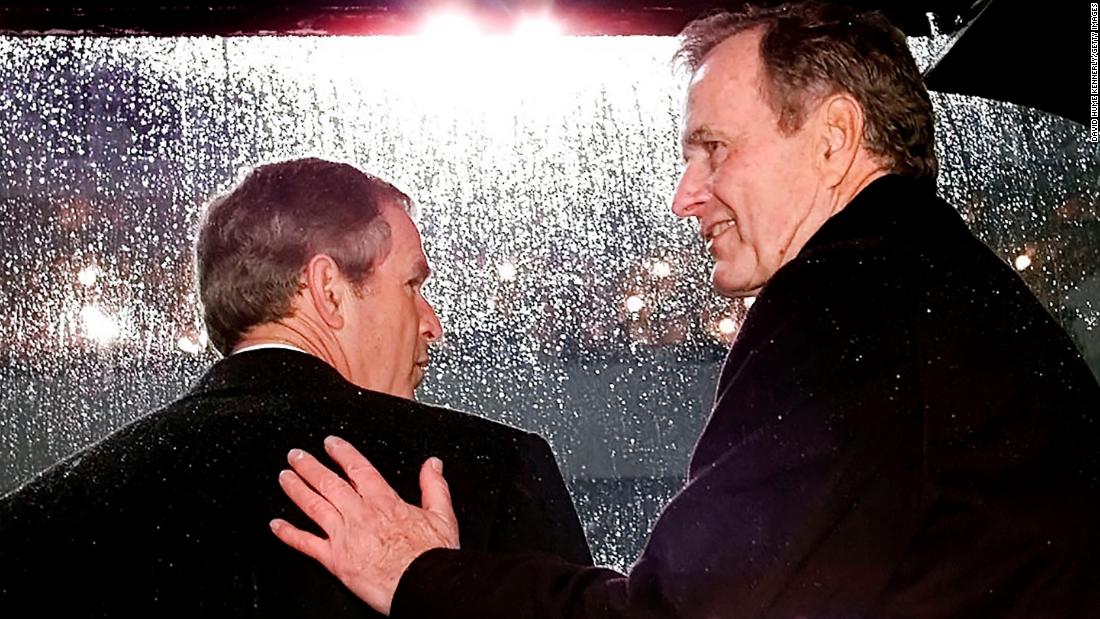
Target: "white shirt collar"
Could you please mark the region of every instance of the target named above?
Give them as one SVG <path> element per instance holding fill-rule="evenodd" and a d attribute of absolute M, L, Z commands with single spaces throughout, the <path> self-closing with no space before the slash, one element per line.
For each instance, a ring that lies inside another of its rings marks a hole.
<path fill-rule="evenodd" d="M 307 354 L 309 353 L 293 345 L 282 343 L 276 343 L 262 343 L 249 346 L 236 350 L 231 353 L 233 355 L 239 354 L 245 352 L 264 349 L 283 349 L 295 351 Z"/>

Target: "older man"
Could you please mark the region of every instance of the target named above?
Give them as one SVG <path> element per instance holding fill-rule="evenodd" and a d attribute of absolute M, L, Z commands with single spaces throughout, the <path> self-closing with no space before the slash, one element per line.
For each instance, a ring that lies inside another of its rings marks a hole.
<path fill-rule="evenodd" d="M 682 55 L 692 70 L 683 143 L 685 168 L 672 206 L 677 216 L 695 218 L 714 261 L 713 283 L 723 295 L 758 295 L 721 371 L 715 407 L 693 453 L 687 484 L 662 513 L 642 554 L 627 576 L 534 555 L 488 557 L 474 550 L 456 550 L 446 500 L 433 501 L 425 511 L 402 503 L 353 448 L 337 440 L 326 446 L 354 482 L 354 489 L 307 455 L 296 452 L 283 479 L 288 493 L 328 533 L 325 540 L 277 520 L 273 525 L 280 538 L 330 566 L 362 598 L 395 617 L 845 617 L 1100 617 L 1098 568 L 1100 507 L 1100 389 L 1069 339 L 1010 268 L 972 236 L 954 210 L 936 196 L 931 105 L 903 35 L 880 18 L 833 6 L 801 4 L 706 17 L 685 30 Z"/>
<path fill-rule="evenodd" d="M 548 446 L 539 437 L 462 413 L 421 405 L 411 400 L 428 362 L 428 345 L 442 334 L 440 323 L 420 289 L 430 272 L 410 211 L 413 202 L 394 186 L 345 164 L 306 159 L 261 166 L 207 208 L 196 250 L 199 289 L 211 342 L 225 355 L 185 397 L 140 419 L 55 466 L 0 502 L 0 607 L 45 616 L 239 617 L 246 616 L 356 617 L 378 616 L 317 564 L 280 544 L 265 527 L 272 512 L 289 513 L 293 508 L 268 476 L 292 445 L 319 442 L 327 433 L 340 432 L 369 454 L 407 500 L 419 500 L 418 472 L 428 456 L 445 458 L 464 546 L 489 551 L 546 551 L 583 563 L 591 561 L 580 525 Z"/>

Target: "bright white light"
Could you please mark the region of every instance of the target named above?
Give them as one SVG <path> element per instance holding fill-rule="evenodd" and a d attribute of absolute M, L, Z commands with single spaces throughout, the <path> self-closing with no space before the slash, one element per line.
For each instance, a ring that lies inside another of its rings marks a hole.
<path fill-rule="evenodd" d="M 525 17 L 517 25 L 515 31 L 516 36 L 524 38 L 550 38 L 562 35 L 562 29 L 561 24 L 549 17 Z"/>
<path fill-rule="evenodd" d="M 108 344 L 118 338 L 120 331 L 119 326 L 115 320 L 106 314 L 99 308 L 95 306 L 85 306 L 80 313 L 87 337 L 101 344 Z"/>
<path fill-rule="evenodd" d="M 646 305 L 642 297 L 637 295 L 631 295 L 626 298 L 625 306 L 628 311 L 632 313 L 638 313 Z"/>
<path fill-rule="evenodd" d="M 651 268 L 651 272 L 655 277 L 662 278 L 668 277 L 671 272 L 671 266 L 665 261 L 659 260 L 654 262 Z"/>
<path fill-rule="evenodd" d="M 85 267 L 78 272 L 78 279 L 79 283 L 86 287 L 90 287 L 94 285 L 98 277 L 101 272 L 98 266 L 93 264 Z"/>
<path fill-rule="evenodd" d="M 503 281 L 511 282 L 515 280 L 517 275 L 517 270 L 516 266 L 509 262 L 503 262 L 497 266 L 497 273 L 499 278 Z"/>
<path fill-rule="evenodd" d="M 737 326 L 735 321 L 731 318 L 727 317 L 720 320 L 718 324 L 718 329 L 721 334 L 726 335 L 732 334 L 736 330 Z"/>
<path fill-rule="evenodd" d="M 421 28 L 421 34 L 430 37 L 451 39 L 472 37 L 478 35 L 480 30 L 476 22 L 468 16 L 455 12 L 444 12 L 431 15 L 424 22 Z"/>
<path fill-rule="evenodd" d="M 746 309 L 751 308 L 755 301 L 755 297 L 745 297 L 743 300 L 744 305 Z"/>
<path fill-rule="evenodd" d="M 200 344 L 191 338 L 186 336 L 181 336 L 177 342 L 178 349 L 190 354 L 198 354 L 200 350 Z"/>
<path fill-rule="evenodd" d="M 1018 271 L 1022 271 L 1028 268 L 1032 263 L 1031 259 L 1027 254 L 1023 254 L 1016 257 L 1014 263 L 1015 267 Z"/>

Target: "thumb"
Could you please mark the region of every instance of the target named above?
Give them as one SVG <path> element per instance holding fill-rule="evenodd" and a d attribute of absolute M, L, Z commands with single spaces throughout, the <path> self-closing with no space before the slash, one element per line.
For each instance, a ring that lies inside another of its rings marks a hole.
<path fill-rule="evenodd" d="M 441 460 L 432 456 L 423 463 L 420 473 L 420 484 L 422 495 L 421 507 L 439 517 L 447 524 L 450 547 L 458 548 L 458 527 L 451 501 L 451 497 L 448 484 L 442 473 L 443 464 Z"/>

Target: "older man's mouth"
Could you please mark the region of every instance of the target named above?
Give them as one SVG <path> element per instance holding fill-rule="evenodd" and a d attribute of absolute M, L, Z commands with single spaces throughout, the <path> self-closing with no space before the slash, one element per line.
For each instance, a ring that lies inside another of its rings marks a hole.
<path fill-rule="evenodd" d="M 703 232 L 703 236 L 706 248 L 709 252 L 711 250 L 715 239 L 736 226 L 736 222 L 732 219 L 727 219 L 715 223 L 707 227 Z"/>

